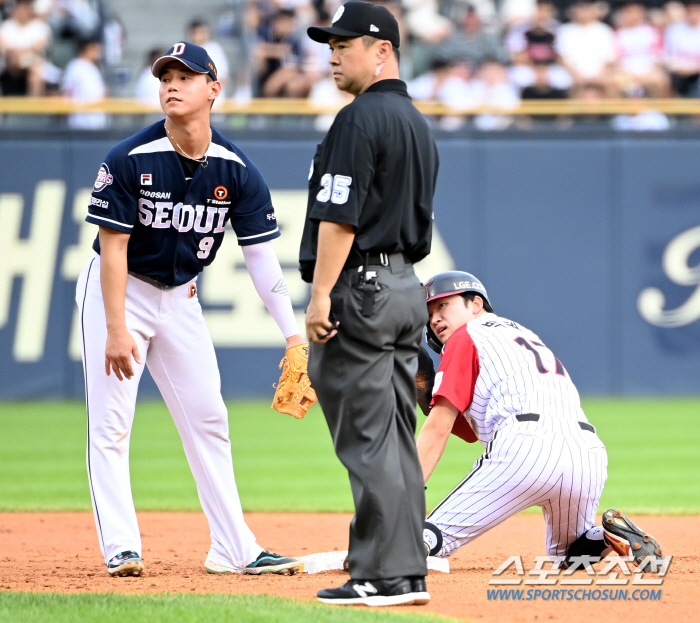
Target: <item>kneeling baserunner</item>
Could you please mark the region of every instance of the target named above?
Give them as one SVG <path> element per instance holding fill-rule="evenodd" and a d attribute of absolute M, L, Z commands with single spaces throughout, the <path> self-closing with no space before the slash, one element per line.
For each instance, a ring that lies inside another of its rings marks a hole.
<path fill-rule="evenodd" d="M 441 363 L 433 381 L 431 409 L 417 440 L 419 456 L 426 483 L 443 453 L 451 432 L 470 442 L 479 440 L 486 449 L 469 474 L 429 515 L 423 537 L 430 555 L 446 557 L 521 510 L 534 506 L 542 507 L 546 523 L 547 555 L 561 557 L 563 568 L 571 556 L 603 557 L 612 552 L 633 556 L 638 565 L 645 556 L 663 556 L 657 541 L 637 528 L 622 512 L 612 509 L 603 513 L 603 527 L 595 527 L 596 512 L 607 475 L 607 449 L 584 414 L 577 390 L 562 364 L 533 331 L 493 313 L 484 286 L 472 274 L 461 272 L 442 272 L 425 285 L 429 315 L 428 344 L 441 355 Z M 426 368 L 424 355 L 420 368 Z"/>

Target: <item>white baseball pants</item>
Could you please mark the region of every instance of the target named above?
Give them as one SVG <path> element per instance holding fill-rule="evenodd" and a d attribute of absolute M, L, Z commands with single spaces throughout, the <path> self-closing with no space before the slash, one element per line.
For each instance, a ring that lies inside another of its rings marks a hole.
<path fill-rule="evenodd" d="M 96 255 L 88 261 L 77 282 L 76 299 L 79 310 L 88 423 L 87 468 L 99 543 L 106 562 L 125 549 L 142 553 L 140 534 L 130 487 L 129 446 L 139 382 L 146 363 L 169 409 L 179 432 L 211 533 L 211 548 L 208 558 L 224 565 L 240 569 L 256 559 L 262 550 L 244 520 L 233 471 L 227 411 L 220 392 L 220 377 L 213 346 L 196 294 L 190 296 L 191 282 L 165 291 L 129 275 L 126 293 L 126 325 L 137 344 L 143 364 L 135 366 L 134 378 L 120 381 L 113 372 L 107 377 L 105 370 L 106 321 L 100 281 L 100 258 Z"/>
<path fill-rule="evenodd" d="M 539 430 L 537 423 L 515 423 L 504 430 L 498 431 L 468 475 L 428 516 L 428 521 L 439 527 L 443 537 L 443 546 L 437 556 L 446 557 L 511 516 L 529 507 L 538 506 L 542 508 L 546 523 L 546 548 L 548 556 L 563 556 L 574 541 L 595 524 L 596 512 L 607 474 L 607 454 L 603 444 L 595 433 L 578 429 L 573 432 L 567 426 L 567 432 Z"/>

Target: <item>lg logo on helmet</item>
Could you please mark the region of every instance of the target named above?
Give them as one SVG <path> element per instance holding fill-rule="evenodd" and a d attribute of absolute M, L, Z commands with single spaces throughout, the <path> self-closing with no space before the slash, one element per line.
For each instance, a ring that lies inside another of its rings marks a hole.
<path fill-rule="evenodd" d="M 688 325 L 700 319 L 700 265 L 690 266 L 690 259 L 693 254 L 700 249 L 700 225 L 681 233 L 671 240 L 664 251 L 662 258 L 662 266 L 665 273 L 672 282 L 679 285 L 690 287 L 695 286 L 695 290 L 684 303 L 675 309 L 665 310 L 666 297 L 660 289 L 652 287 L 645 288 L 638 297 L 637 305 L 640 315 L 648 322 L 653 325 L 665 328 L 675 328 Z"/>
<path fill-rule="evenodd" d="M 453 286 L 455 290 L 466 289 L 470 289 L 483 290 L 483 287 L 481 283 L 477 282 L 463 281 L 453 282 Z"/>

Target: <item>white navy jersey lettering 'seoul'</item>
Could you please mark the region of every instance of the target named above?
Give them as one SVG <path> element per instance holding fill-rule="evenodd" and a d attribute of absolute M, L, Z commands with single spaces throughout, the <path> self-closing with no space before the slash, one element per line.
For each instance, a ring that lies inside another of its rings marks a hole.
<path fill-rule="evenodd" d="M 256 244 L 274 239 L 280 235 L 268 188 L 256 166 L 230 140 L 212 128 L 212 142 L 207 152 L 208 166 L 199 166 L 189 184 L 177 153 L 166 136 L 164 122 L 160 121 L 115 146 L 100 167 L 88 207 L 86 221 L 131 235 L 128 247 L 128 267 L 130 271 L 150 277 L 168 285 L 180 285 L 189 281 L 212 262 L 222 242 L 226 225 L 230 220 L 240 245 Z M 92 245 L 95 251 L 100 252 L 99 236 Z"/>
<path fill-rule="evenodd" d="M 512 424 L 517 414 L 533 413 L 540 415 L 539 427 L 559 430 L 576 429 L 579 423 L 587 421 L 581 408 L 579 394 L 563 365 L 535 333 L 514 322 L 490 313 L 485 313 L 454 332 L 445 345 L 434 391 L 434 398 L 441 394 L 470 419 L 481 442 L 485 444 L 493 439 L 494 432 Z"/>

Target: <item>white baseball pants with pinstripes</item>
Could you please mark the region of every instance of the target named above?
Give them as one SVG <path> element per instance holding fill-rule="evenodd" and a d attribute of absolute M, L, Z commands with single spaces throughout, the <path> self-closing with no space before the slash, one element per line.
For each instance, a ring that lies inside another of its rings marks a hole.
<path fill-rule="evenodd" d="M 546 523 L 546 549 L 549 556 L 563 556 L 574 541 L 595 524 L 596 512 L 607 475 L 607 454 L 603 444 L 595 433 L 578 429 L 580 432 L 538 431 L 533 424 L 516 423 L 504 430 L 498 431 L 467 477 L 430 513 L 427 519 L 441 530 L 443 537 L 443 546 L 437 556 L 446 557 L 513 515 L 529 507 L 538 506 L 542 508 Z"/>
<path fill-rule="evenodd" d="M 135 365 L 135 376 L 130 380 L 119 381 L 114 373 L 107 377 L 105 370 L 106 321 L 100 282 L 100 259 L 96 254 L 84 268 L 77 283 L 76 298 L 79 310 L 88 421 L 87 468 L 99 543 L 106 562 L 125 549 L 142 553 L 141 540 L 130 486 L 129 447 L 139 382 L 146 363 L 169 409 L 181 437 L 187 458 L 196 483 L 199 497 L 210 526 L 211 546 L 208 558 L 224 565 L 240 569 L 256 559 L 262 550 L 244 520 L 234 476 L 228 426 L 228 414 L 220 392 L 220 377 L 213 346 L 196 296 L 190 297 L 190 283 L 164 291 L 129 275 L 126 293 L 126 324 L 137 344 L 143 364 Z"/>

